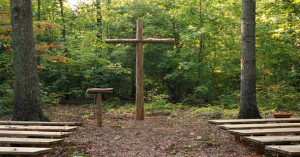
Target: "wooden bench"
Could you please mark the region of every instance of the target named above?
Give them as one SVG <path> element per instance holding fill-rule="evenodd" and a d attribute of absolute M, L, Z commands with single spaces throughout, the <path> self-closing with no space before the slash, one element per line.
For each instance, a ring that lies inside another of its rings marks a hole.
<path fill-rule="evenodd" d="M 57 144 L 63 141 L 63 139 L 49 139 L 52 138 L 61 138 L 69 136 L 73 133 L 69 131 L 75 131 L 78 127 L 82 125 L 82 123 L 74 122 L 48 122 L 26 121 L 0 121 L 0 145 L 10 145 L 13 147 L 0 147 L 0 155 L 27 156 L 41 156 L 46 153 L 48 153 L 53 149 L 49 148 L 35 148 L 42 145 L 47 147 L 52 145 Z M 19 136 L 23 137 L 25 138 L 19 138 Z"/>
<path fill-rule="evenodd" d="M 39 138 L 16 138 L 4 137 L 0 137 L 0 144 L 4 144 L 21 145 L 51 145 L 60 143 L 64 140 L 62 139 L 55 139 Z"/>
<path fill-rule="evenodd" d="M 22 136 L 33 137 L 37 137 L 54 138 L 60 138 L 69 136 L 73 133 L 69 132 L 50 132 L 34 131 L 18 131 L 4 130 L 0 130 L 0 136 Z"/>
<path fill-rule="evenodd" d="M 78 122 L 48 122 L 32 121 L 0 121 L 0 125 L 34 125 L 51 126 L 82 126 L 83 124 L 84 123 Z"/>
<path fill-rule="evenodd" d="M 244 138 L 246 141 L 254 143 L 256 146 L 256 153 L 259 154 L 263 154 L 265 146 L 268 145 L 288 144 L 295 143 L 299 143 L 300 141 L 300 136 L 252 136 L 248 137 L 244 137 Z"/>
<path fill-rule="evenodd" d="M 281 155 L 292 156 L 300 156 L 300 145 L 270 146 L 269 145 L 287 144 L 291 144 L 300 143 L 300 136 L 263 136 L 269 134 L 295 134 L 300 135 L 300 122 L 300 118 L 279 118 L 277 119 L 244 119 L 222 120 L 209 120 L 208 122 L 212 124 L 218 124 L 220 129 L 225 129 L 235 136 L 235 141 L 240 141 L 242 135 L 246 142 L 254 143 L 256 146 L 256 150 L 257 154 L 263 154 L 265 149 L 270 151 L 275 152 Z"/>
<path fill-rule="evenodd" d="M 247 124 L 264 123 L 271 123 L 269 122 L 283 123 L 300 122 L 300 118 L 277 118 L 275 119 L 239 119 L 223 120 L 208 120 L 209 123 L 214 124 L 220 125 L 227 124 Z"/>
<path fill-rule="evenodd" d="M 265 149 L 269 151 L 274 152 L 280 155 L 289 156 L 291 157 L 300 156 L 300 145 L 278 145 L 276 146 L 266 146 L 266 148 Z"/>
<path fill-rule="evenodd" d="M 43 154 L 49 153 L 49 152 L 53 150 L 50 148 L 38 148 L 22 147 L 0 147 L 0 155 L 7 155 L 24 156 L 39 156 Z"/>
<path fill-rule="evenodd" d="M 239 129 L 255 129 L 272 128 L 285 128 L 300 127 L 300 123 L 270 123 L 266 124 L 234 124 L 220 125 L 218 126 L 222 129 L 230 130 Z"/>
<path fill-rule="evenodd" d="M 0 130 L 16 130 L 33 131 L 52 131 L 63 132 L 74 131 L 79 127 L 75 126 L 31 126 L 15 125 L 0 125 Z"/>
<path fill-rule="evenodd" d="M 240 141 L 240 136 L 244 136 L 259 135 L 271 134 L 282 133 L 287 133 L 291 134 L 291 133 L 295 134 L 299 134 L 300 132 L 300 128 L 274 128 L 270 129 L 258 129 L 242 130 L 229 130 L 229 132 L 234 135 L 235 135 L 235 139 L 236 141 Z"/>

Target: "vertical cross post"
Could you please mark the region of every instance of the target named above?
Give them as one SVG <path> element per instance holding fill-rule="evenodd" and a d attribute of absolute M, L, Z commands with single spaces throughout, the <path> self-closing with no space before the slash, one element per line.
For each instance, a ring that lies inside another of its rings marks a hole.
<path fill-rule="evenodd" d="M 143 44 L 146 43 L 168 44 L 170 44 L 175 43 L 175 39 L 154 39 L 150 38 L 146 39 L 143 39 L 143 24 L 142 20 L 137 20 L 136 39 L 105 39 L 106 43 L 118 44 L 119 43 L 131 43 L 136 44 L 136 116 L 136 120 L 144 120 L 144 100 L 143 81 L 144 70 L 143 67 Z"/>
<path fill-rule="evenodd" d="M 89 94 L 96 94 L 96 122 L 97 127 L 102 127 L 102 93 L 112 93 L 113 89 L 114 88 L 91 88 L 87 89 L 86 93 Z"/>
<path fill-rule="evenodd" d="M 137 105 L 136 112 L 136 120 L 144 120 L 144 100 L 143 81 L 143 76 L 144 72 L 143 63 L 143 41 L 142 43 L 143 37 L 143 24 L 141 20 L 138 20 L 137 23 L 136 39 L 140 41 L 136 45 L 136 107 Z"/>

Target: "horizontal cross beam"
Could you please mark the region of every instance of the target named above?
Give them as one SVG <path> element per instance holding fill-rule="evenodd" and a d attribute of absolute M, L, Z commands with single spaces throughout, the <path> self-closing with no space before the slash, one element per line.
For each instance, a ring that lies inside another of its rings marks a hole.
<path fill-rule="evenodd" d="M 148 38 L 140 40 L 136 39 L 106 39 L 105 42 L 108 43 L 116 44 L 121 43 L 154 43 L 158 44 L 173 43 L 175 42 L 175 39 L 159 39 Z"/>

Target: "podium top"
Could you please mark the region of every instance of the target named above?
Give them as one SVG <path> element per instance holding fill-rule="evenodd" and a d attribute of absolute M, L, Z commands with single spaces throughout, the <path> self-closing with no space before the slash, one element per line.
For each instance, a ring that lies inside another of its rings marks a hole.
<path fill-rule="evenodd" d="M 86 93 L 89 94 L 105 93 L 112 93 L 113 92 L 113 88 L 91 88 L 87 89 Z"/>

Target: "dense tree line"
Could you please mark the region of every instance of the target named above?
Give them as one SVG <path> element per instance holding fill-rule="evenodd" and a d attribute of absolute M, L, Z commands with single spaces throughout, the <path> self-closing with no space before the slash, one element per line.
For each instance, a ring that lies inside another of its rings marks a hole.
<path fill-rule="evenodd" d="M 176 39 L 175 45 L 145 45 L 144 53 L 145 61 L 145 89 L 146 101 L 157 97 L 166 98 L 171 101 L 189 103 L 198 105 L 211 104 L 220 104 L 226 107 L 237 107 L 239 103 L 241 43 L 241 0 L 235 0 L 139 0 L 96 0 L 90 3 L 81 3 L 73 9 L 67 5 L 65 0 L 54 1 L 48 0 L 33 0 L 33 13 L 36 55 L 38 55 L 38 64 L 42 103 L 47 104 L 55 104 L 62 100 L 84 98 L 86 89 L 92 87 L 110 87 L 114 88 L 113 100 L 134 100 L 135 88 L 135 45 L 109 45 L 102 42 L 108 38 L 135 38 L 135 19 L 142 19 L 144 23 L 144 37 L 167 37 Z M 300 3 L 296 0 L 266 0 L 257 2 L 256 13 L 256 82 L 258 103 L 259 107 L 266 107 L 270 108 L 283 107 L 299 108 L 300 76 L 300 27 L 299 23 Z M 10 4 L 8 0 L 2 0 L 0 4 L 0 103 L 0 107 L 3 113 L 12 104 L 13 88 L 13 61 L 10 20 Z"/>

